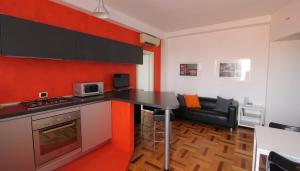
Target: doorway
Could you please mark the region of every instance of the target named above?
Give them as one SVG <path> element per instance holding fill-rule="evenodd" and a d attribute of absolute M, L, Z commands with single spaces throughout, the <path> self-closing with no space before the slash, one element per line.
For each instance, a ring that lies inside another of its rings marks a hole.
<path fill-rule="evenodd" d="M 153 91 L 154 89 L 154 53 L 149 51 L 145 51 L 144 49 L 143 54 L 143 64 L 141 65 L 137 65 L 137 89 L 143 90 L 146 91 Z"/>

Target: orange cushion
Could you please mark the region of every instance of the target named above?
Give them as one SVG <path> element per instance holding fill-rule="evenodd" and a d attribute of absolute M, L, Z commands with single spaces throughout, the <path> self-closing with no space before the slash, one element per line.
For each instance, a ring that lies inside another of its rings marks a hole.
<path fill-rule="evenodd" d="M 185 103 L 187 108 L 201 108 L 201 105 L 199 99 L 197 95 L 184 95 Z"/>

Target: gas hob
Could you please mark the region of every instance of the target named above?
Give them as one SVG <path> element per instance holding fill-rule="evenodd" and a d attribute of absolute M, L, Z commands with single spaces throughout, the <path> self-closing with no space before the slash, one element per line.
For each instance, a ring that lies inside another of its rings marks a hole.
<path fill-rule="evenodd" d="M 73 97 L 55 97 L 53 98 L 39 99 L 31 101 L 27 101 L 20 103 L 24 106 L 29 110 L 31 109 L 35 109 L 40 108 L 63 104 L 75 102 L 73 101 L 77 100 Z"/>

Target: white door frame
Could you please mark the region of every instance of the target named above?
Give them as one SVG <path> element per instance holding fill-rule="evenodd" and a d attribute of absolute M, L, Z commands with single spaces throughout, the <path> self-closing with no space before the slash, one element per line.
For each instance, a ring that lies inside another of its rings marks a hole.
<path fill-rule="evenodd" d="M 150 69 L 149 74 L 150 74 L 149 77 L 150 78 L 149 83 L 149 89 L 150 91 L 154 91 L 154 52 L 149 51 L 145 50 L 143 50 L 143 55 L 145 54 L 149 55 L 150 59 L 150 66 L 149 71 Z M 139 67 L 136 67 L 136 72 L 137 84 L 138 86 L 138 82 L 139 80 L 138 79 Z M 140 87 L 136 87 L 138 88 Z"/>

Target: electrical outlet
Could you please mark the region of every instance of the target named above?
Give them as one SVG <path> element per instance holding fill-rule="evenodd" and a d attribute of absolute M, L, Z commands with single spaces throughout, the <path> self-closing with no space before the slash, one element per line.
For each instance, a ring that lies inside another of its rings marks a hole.
<path fill-rule="evenodd" d="M 39 98 L 47 98 L 48 96 L 48 92 L 39 92 Z"/>

